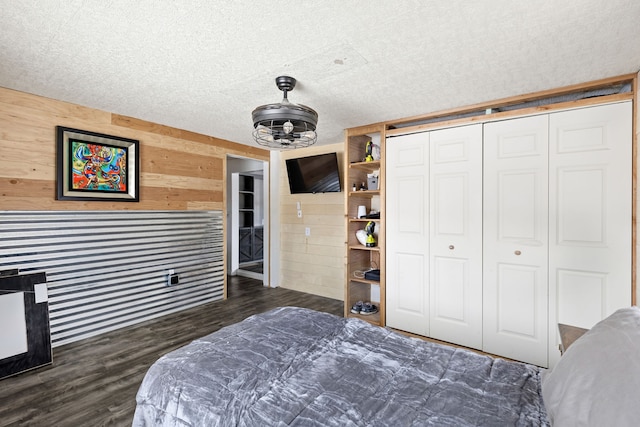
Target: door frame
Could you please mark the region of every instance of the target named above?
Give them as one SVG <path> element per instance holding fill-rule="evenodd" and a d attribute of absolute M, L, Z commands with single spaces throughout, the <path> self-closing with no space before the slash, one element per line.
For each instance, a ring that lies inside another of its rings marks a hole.
<path fill-rule="evenodd" d="M 226 232 L 225 245 L 225 274 L 229 274 L 232 256 L 230 252 L 233 247 L 231 243 L 233 236 L 231 216 L 232 215 L 231 190 L 232 174 L 237 173 L 256 171 L 260 168 L 248 170 L 238 170 L 229 166 L 229 160 L 234 159 L 245 160 L 261 164 L 262 169 L 263 189 L 262 208 L 264 221 L 263 228 L 263 269 L 262 280 L 263 286 L 268 287 L 270 282 L 270 271 L 269 267 L 270 259 L 270 225 L 271 221 L 270 208 L 270 199 L 269 195 L 270 183 L 269 162 L 264 160 L 239 155 L 227 154 L 225 157 L 225 185 L 224 189 L 225 223 L 224 227 Z"/>

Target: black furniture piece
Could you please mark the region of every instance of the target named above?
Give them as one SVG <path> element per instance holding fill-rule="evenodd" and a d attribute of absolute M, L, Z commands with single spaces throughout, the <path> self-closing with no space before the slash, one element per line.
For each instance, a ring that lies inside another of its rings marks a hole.
<path fill-rule="evenodd" d="M 27 340 L 27 351 L 0 359 L 0 379 L 17 374 L 21 372 L 52 363 L 52 353 L 48 304 L 45 291 L 44 301 L 36 303 L 36 285 L 46 283 L 46 276 L 44 272 L 28 274 L 18 274 L 18 270 L 11 270 L 0 273 L 0 296 L 20 292 L 24 294 L 24 306 Z M 11 327 L 11 325 L 3 325 L 3 327 Z"/>

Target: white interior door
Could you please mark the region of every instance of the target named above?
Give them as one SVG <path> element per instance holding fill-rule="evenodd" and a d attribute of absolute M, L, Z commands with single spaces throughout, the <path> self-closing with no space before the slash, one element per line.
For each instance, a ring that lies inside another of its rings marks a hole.
<path fill-rule="evenodd" d="M 430 337 L 478 349 L 482 348 L 482 134 L 482 124 L 430 131 L 430 163 L 429 168 L 430 180 L 430 279 L 429 283 L 430 301 Z"/>
<path fill-rule="evenodd" d="M 429 293 L 428 289 L 429 267 L 428 251 L 429 245 L 428 213 L 429 209 L 429 187 L 428 176 L 429 138 L 428 133 L 420 133 L 388 138 L 386 144 L 386 324 L 391 327 L 425 336 L 429 336 Z"/>
<path fill-rule="evenodd" d="M 496 354 L 547 367 L 548 322 L 548 116 L 544 115 L 486 124 L 484 144 L 484 200 L 483 209 L 484 235 L 483 302 L 484 306 L 483 327 L 483 351 Z"/>
<path fill-rule="evenodd" d="M 632 242 L 632 106 L 629 102 L 555 113 L 550 115 L 550 222 L 556 225 L 550 229 L 550 292 L 551 296 L 550 329 L 550 357 L 552 366 L 559 360 L 557 322 L 588 328 L 617 309 L 631 304 Z"/>

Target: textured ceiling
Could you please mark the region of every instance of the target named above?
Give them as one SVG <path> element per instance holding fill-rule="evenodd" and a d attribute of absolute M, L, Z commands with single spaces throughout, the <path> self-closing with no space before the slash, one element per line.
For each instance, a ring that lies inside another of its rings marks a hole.
<path fill-rule="evenodd" d="M 640 0 L 541 0 L 519 1 L 408 0 L 386 1 L 325 0 L 321 1 L 279 0 L 266 1 L 244 0 L 211 1 L 124 0 L 0 0 L 0 86 L 92 107 L 251 145 L 251 111 L 259 105 L 281 101 L 282 95 L 273 82 L 278 75 L 291 75 L 299 81 L 289 100 L 315 108 L 319 113 L 318 144 L 341 142 L 344 128 L 395 119 L 634 72 L 640 71 Z"/>

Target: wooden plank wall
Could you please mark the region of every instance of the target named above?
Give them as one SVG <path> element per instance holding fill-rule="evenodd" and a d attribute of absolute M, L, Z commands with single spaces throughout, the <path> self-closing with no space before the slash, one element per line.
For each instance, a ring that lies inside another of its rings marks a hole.
<path fill-rule="evenodd" d="M 344 279 L 345 259 L 344 238 L 345 234 L 344 207 L 344 193 L 300 194 L 290 194 L 285 161 L 290 158 L 302 157 L 331 152 L 337 152 L 339 167 L 342 168 L 344 149 L 344 143 L 316 146 L 281 153 L 280 176 L 280 278 L 279 282 L 281 287 L 310 293 L 339 300 L 344 299 Z M 297 218 L 297 206 L 296 202 L 301 202 L 302 218 Z M 310 227 L 311 234 L 309 237 L 305 236 L 305 227 Z M 345 183 L 342 183 L 342 191 L 345 191 Z"/>
<path fill-rule="evenodd" d="M 0 210 L 220 210 L 224 207 L 225 155 L 231 154 L 269 161 L 269 151 L 179 129 L 4 88 L 0 88 Z M 55 129 L 58 125 L 139 140 L 141 165 L 140 180 L 140 202 L 84 202 L 55 200 L 56 182 L 56 156 Z"/>

